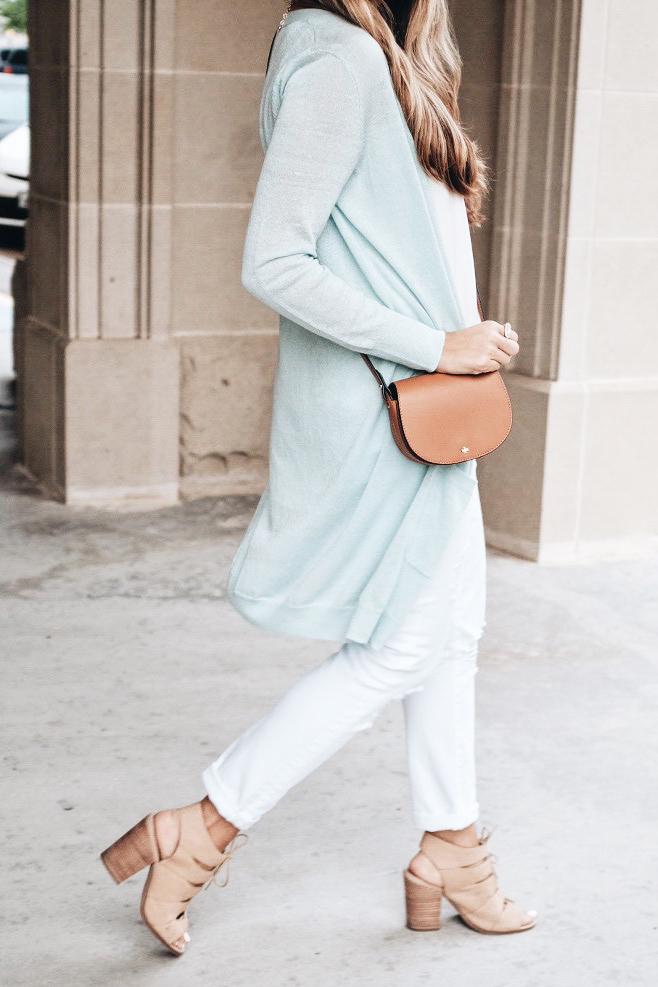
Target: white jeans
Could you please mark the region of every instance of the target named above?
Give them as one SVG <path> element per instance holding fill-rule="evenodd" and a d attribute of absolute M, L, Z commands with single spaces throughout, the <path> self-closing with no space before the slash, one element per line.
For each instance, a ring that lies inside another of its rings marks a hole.
<path fill-rule="evenodd" d="M 422 830 L 461 829 L 478 819 L 474 754 L 474 681 L 477 670 L 478 643 L 485 625 L 485 593 L 486 555 L 478 485 L 432 576 L 399 630 L 379 649 L 349 641 L 296 683 L 271 711 L 244 732 L 201 775 L 209 797 L 221 815 L 242 830 L 250 828 L 294 786 L 344 745 L 356 732 L 368 728 L 381 709 L 392 699 L 403 699 L 408 765 L 414 820 Z"/>

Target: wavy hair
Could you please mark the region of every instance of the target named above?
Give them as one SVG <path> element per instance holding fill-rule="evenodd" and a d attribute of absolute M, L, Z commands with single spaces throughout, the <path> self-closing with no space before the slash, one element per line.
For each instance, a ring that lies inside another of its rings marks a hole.
<path fill-rule="evenodd" d="M 446 0 L 414 0 L 403 37 L 396 38 L 394 16 L 385 0 L 312 0 L 306 3 L 293 1 L 292 10 L 307 7 L 323 9 L 336 14 L 367 31 L 379 43 L 387 59 L 393 85 L 417 149 L 418 158 L 427 174 L 442 181 L 465 198 L 469 221 L 473 226 L 480 226 L 484 219 L 482 207 L 487 190 L 487 168 L 477 144 L 466 132 L 461 122 L 457 99 L 461 78 L 462 64 L 453 33 Z"/>

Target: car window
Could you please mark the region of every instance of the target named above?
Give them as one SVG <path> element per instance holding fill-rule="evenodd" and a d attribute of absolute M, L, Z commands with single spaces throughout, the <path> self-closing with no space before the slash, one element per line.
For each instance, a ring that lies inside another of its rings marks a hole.
<path fill-rule="evenodd" d="M 27 65 L 28 58 L 27 57 L 27 51 L 24 49 L 17 49 L 13 54 L 10 60 L 12 64 L 17 65 Z"/>
<path fill-rule="evenodd" d="M 7 121 L 19 123 L 27 122 L 29 113 L 29 91 L 27 85 L 17 85 L 15 80 L 10 76 L 0 77 L 0 121 Z M 25 75 L 18 78 L 27 78 Z"/>

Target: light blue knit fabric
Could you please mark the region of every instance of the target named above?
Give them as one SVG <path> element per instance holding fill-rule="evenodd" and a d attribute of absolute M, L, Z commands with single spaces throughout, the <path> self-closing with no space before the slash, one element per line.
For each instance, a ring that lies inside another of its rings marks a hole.
<path fill-rule="evenodd" d="M 477 479 L 474 462 L 449 466 L 424 466 L 406 459 L 394 444 L 381 395 L 359 352 L 367 352 L 388 381 L 437 368 L 446 332 L 464 327 L 422 169 L 380 46 L 367 32 L 326 11 L 306 9 L 292 12 L 276 37 L 260 107 L 260 133 L 265 156 L 255 195 L 244 247 L 242 277 L 244 288 L 280 314 L 280 342 L 274 389 L 269 482 L 233 561 L 228 580 L 229 600 L 246 619 L 262 628 L 310 638 L 383 644 L 423 587 L 467 503 Z"/>

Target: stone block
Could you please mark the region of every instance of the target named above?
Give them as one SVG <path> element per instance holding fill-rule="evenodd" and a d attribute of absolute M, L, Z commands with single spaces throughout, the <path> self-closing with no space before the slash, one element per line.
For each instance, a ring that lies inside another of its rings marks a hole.
<path fill-rule="evenodd" d="M 493 547 L 549 565 L 600 559 L 634 558 L 658 551 L 658 502 L 655 497 L 658 438 L 654 425 L 658 417 L 658 383 L 649 381 L 544 381 L 506 374 L 515 414 L 513 432 L 500 449 L 477 463 L 487 538 Z"/>
<path fill-rule="evenodd" d="M 581 517 L 581 470 L 585 439 L 587 394 L 585 386 L 578 382 L 563 384 L 559 381 L 548 383 L 548 409 L 544 450 L 540 538 L 538 557 L 540 561 L 550 560 L 567 561 L 577 556 Z"/>
<path fill-rule="evenodd" d="M 100 213 L 100 275 L 101 335 L 114 338 L 135 338 L 138 334 L 138 295 L 140 279 L 143 273 L 140 266 L 140 244 L 138 239 L 140 231 L 141 211 L 135 205 L 102 205 Z M 86 258 L 79 257 L 80 266 L 85 266 Z"/>
<path fill-rule="evenodd" d="M 152 202 L 157 205 L 171 206 L 173 195 L 175 154 L 177 138 L 177 124 L 175 116 L 175 99 L 176 77 L 171 73 L 156 73 L 152 80 L 153 105 L 150 153 L 151 157 L 150 193 Z M 189 147 L 187 149 L 188 159 L 193 159 L 196 155 L 191 155 Z M 193 145 L 196 149 L 197 138 Z"/>
<path fill-rule="evenodd" d="M 603 87 L 606 56 L 606 37 L 608 21 L 608 2 L 603 3 L 599 0 L 581 0 L 577 86 L 579 90 L 599 90 Z"/>
<path fill-rule="evenodd" d="M 102 42 L 103 36 L 103 0 L 75 0 L 77 19 L 76 48 L 72 53 L 72 64 L 78 68 L 99 70 L 103 62 Z"/>
<path fill-rule="evenodd" d="M 141 157 L 142 137 L 139 126 L 140 122 L 142 91 L 140 75 L 134 71 L 112 72 L 105 70 L 102 79 L 102 115 L 104 136 L 101 148 L 102 157 L 101 166 L 101 192 L 104 203 L 131 204 L 137 202 L 139 176 L 142 165 Z"/>
<path fill-rule="evenodd" d="M 450 5 L 451 17 L 464 67 L 463 75 L 464 83 L 486 86 L 491 92 L 497 89 L 500 79 L 501 46 L 503 41 L 504 13 L 503 5 L 497 0 L 478 0 L 476 13 L 472 0 L 451 0 Z"/>
<path fill-rule="evenodd" d="M 654 0 L 633 0 L 632 6 L 624 0 L 607 0 L 607 44 L 605 48 L 605 67 L 604 86 L 610 90 L 633 90 L 637 92 L 658 92 L 658 59 L 656 55 L 656 37 L 658 33 L 658 6 Z"/>
<path fill-rule="evenodd" d="M 590 279 L 592 243 L 590 239 L 585 237 L 569 237 L 567 241 L 564 274 L 558 368 L 558 379 L 576 380 L 585 376 L 587 331 L 590 301 L 588 287 Z"/>
<path fill-rule="evenodd" d="M 71 2 L 46 2 L 35 0 L 27 5 L 28 13 L 28 32 L 30 40 L 30 72 L 37 67 L 51 68 L 56 67 L 62 68 L 68 65 L 70 47 L 69 43 L 71 35 L 71 20 L 76 16 Z M 98 3 L 98 0 L 78 0 L 85 6 L 91 2 Z"/>
<path fill-rule="evenodd" d="M 156 5 L 154 1 L 137 3 L 133 0 L 114 0 L 102 4 L 102 27 L 103 63 L 105 70 L 134 70 L 142 59 L 141 47 L 143 36 L 143 18 L 149 16 L 149 8 Z"/>
<path fill-rule="evenodd" d="M 21 438 L 19 442 L 24 464 L 49 496 L 61 497 L 63 484 L 63 461 L 58 454 L 61 450 L 58 434 L 63 425 L 63 403 L 64 383 L 58 351 L 62 345 L 62 340 L 54 333 L 28 319 L 21 326 L 21 359 L 19 367 L 18 387 L 21 412 Z"/>
<path fill-rule="evenodd" d="M 658 499 L 655 494 L 658 483 L 658 384 L 655 377 L 653 382 L 623 382 L 616 386 L 605 383 L 598 389 L 592 384 L 588 400 L 586 435 L 582 473 L 582 504 L 579 534 L 582 541 L 591 545 L 590 553 L 599 556 L 632 554 L 625 548 L 635 543 L 639 545 L 658 540 Z"/>
<path fill-rule="evenodd" d="M 39 195 L 58 200 L 64 200 L 68 193 L 68 80 L 66 71 L 57 67 L 39 68 L 30 69 L 31 98 L 30 103 L 31 116 L 30 123 L 30 189 L 31 197 Z"/>
<path fill-rule="evenodd" d="M 241 285 L 241 268 L 245 234 L 250 212 L 250 207 L 225 207 L 203 208 L 180 205 L 173 209 L 172 284 L 172 319 L 174 332 L 275 331 L 278 326 L 278 319 L 274 312 L 250 295 Z"/>
<path fill-rule="evenodd" d="M 655 93 L 605 92 L 603 98 L 601 124 L 601 138 L 598 155 L 597 198 L 594 235 L 610 237 L 656 237 L 658 233 L 658 198 L 638 168 L 649 167 L 655 172 L 655 163 L 658 158 L 658 100 Z"/>
<path fill-rule="evenodd" d="M 571 167 L 568 230 L 569 237 L 591 236 L 593 231 L 597 199 L 597 184 L 593 177 L 598 167 L 599 144 L 601 135 L 602 94 L 597 91 L 579 90 L 576 99 Z"/>
<path fill-rule="evenodd" d="M 279 338 L 275 335 L 223 335 L 178 340 L 181 350 L 181 418 L 180 451 L 181 488 L 184 496 L 231 493 L 260 493 L 266 484 L 273 378 Z"/>
<path fill-rule="evenodd" d="M 101 143 L 102 85 L 100 71 L 88 70 L 79 75 L 80 84 L 77 90 L 74 122 L 77 127 L 77 143 L 75 165 L 77 198 L 79 202 L 97 204 L 102 200 L 101 175 Z"/>
<path fill-rule="evenodd" d="M 181 203 L 218 203 L 229 202 L 246 203 L 252 200 L 263 159 L 258 127 L 258 115 L 263 79 L 257 76 L 179 73 L 176 83 L 176 106 L 174 199 Z"/>
<path fill-rule="evenodd" d="M 172 238 L 171 234 L 172 216 L 171 206 L 154 206 L 150 211 L 150 235 L 149 239 L 150 261 L 150 276 L 148 285 L 142 282 L 142 288 L 150 293 L 148 298 L 149 334 L 150 338 L 167 338 L 171 331 L 173 285 L 172 280 Z"/>
<path fill-rule="evenodd" d="M 548 395 L 542 383 L 507 372 L 504 376 L 510 395 L 514 417 L 512 431 L 502 446 L 478 462 L 478 471 L 487 541 L 493 546 L 530 559 L 536 559 L 539 553 L 540 541 L 545 444 L 548 413 Z"/>
<path fill-rule="evenodd" d="M 177 455 L 179 382 L 178 349 L 174 344 L 148 340 L 103 340 L 71 341 L 66 348 L 64 370 L 66 382 L 65 419 L 66 475 L 65 499 L 68 503 L 106 505 L 173 503 L 178 497 L 178 459 Z"/>
<path fill-rule="evenodd" d="M 101 321 L 99 272 L 100 268 L 100 217 L 101 207 L 96 204 L 80 204 L 73 207 L 77 241 L 75 291 L 75 309 L 70 312 L 69 330 L 71 335 L 81 338 L 96 338 L 100 335 Z"/>
<path fill-rule="evenodd" d="M 47 198 L 32 195 L 30 203 L 30 216 L 27 230 L 28 290 L 29 313 L 35 320 L 65 335 L 68 330 L 68 232 L 67 209 L 64 204 Z"/>
<path fill-rule="evenodd" d="M 176 36 L 177 40 L 176 67 L 185 71 L 264 73 L 270 42 L 286 6 L 278 0 L 264 0 L 236 3 L 232 0 L 178 0 L 177 9 Z"/>
<path fill-rule="evenodd" d="M 591 245 L 591 273 L 589 282 L 586 354 L 586 375 L 596 378 L 639 378 L 656 376 L 658 364 L 658 334 L 656 330 L 656 314 L 658 307 L 658 292 L 656 284 L 656 272 L 658 268 L 658 238 L 651 240 L 631 239 L 607 240 L 594 240 Z"/>

